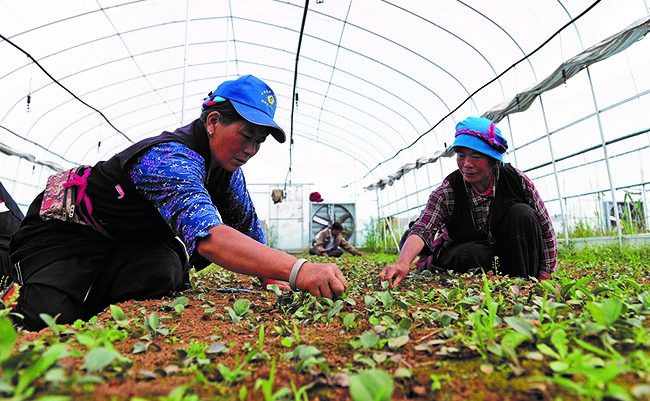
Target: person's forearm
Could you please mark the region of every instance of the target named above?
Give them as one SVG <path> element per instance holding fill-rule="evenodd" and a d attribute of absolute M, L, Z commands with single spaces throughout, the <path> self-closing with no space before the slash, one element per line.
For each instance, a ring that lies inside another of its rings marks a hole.
<path fill-rule="evenodd" d="M 262 276 L 278 280 L 288 281 L 291 268 L 295 262 L 296 258 L 284 252 L 265 246 L 232 228 L 224 225 L 219 225 L 210 230 L 212 235 L 206 238 L 198 244 L 198 253 L 213 263 L 238 273 L 253 276 Z"/>
<path fill-rule="evenodd" d="M 405 264 L 410 265 L 413 261 L 418 255 L 424 247 L 424 242 L 420 236 L 416 235 L 412 235 L 407 238 L 404 244 L 397 260 L 396 264 Z"/>

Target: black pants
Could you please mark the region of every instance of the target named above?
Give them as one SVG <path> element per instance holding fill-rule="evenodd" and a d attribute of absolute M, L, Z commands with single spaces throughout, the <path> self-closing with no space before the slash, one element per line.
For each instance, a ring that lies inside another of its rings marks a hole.
<path fill-rule="evenodd" d="M 434 264 L 446 270 L 453 270 L 459 272 L 466 272 L 470 269 L 479 267 L 487 270 L 492 269 L 496 255 L 499 273 L 513 277 L 537 277 L 539 273 L 542 255 L 542 232 L 539 220 L 533 209 L 525 204 L 515 204 L 510 209 L 493 235 L 496 240 L 496 244 L 490 244 L 485 241 L 478 241 L 455 244 L 441 252 Z"/>
<path fill-rule="evenodd" d="M 184 250 L 175 238 L 163 244 L 132 241 L 116 241 L 108 239 L 92 228 L 72 223 L 56 222 L 43 222 L 36 216 L 28 212 L 24 224 L 12 238 L 11 246 L 12 279 L 21 286 L 16 311 L 25 317 L 19 323 L 29 330 L 39 330 L 46 325 L 39 315 L 44 313 L 54 317 L 58 315 L 57 323 L 63 324 L 72 323 L 78 319 L 87 320 L 110 305 L 128 300 L 141 300 L 159 298 L 184 288 L 186 261 Z"/>
<path fill-rule="evenodd" d="M 328 251 L 325 251 L 329 257 L 335 257 L 337 258 L 343 255 L 344 251 L 340 248 L 336 248 Z M 311 255 L 316 255 L 321 256 L 321 253 L 314 248 L 310 248 L 309 253 Z"/>
<path fill-rule="evenodd" d="M 0 290 L 4 289 L 4 285 L 9 283 L 4 281 L 10 280 L 10 275 L 11 265 L 8 250 L 0 246 Z"/>
<path fill-rule="evenodd" d="M 0 204 L 2 204 L 2 210 L 0 210 L 0 290 L 2 290 L 6 280 L 9 279 L 11 265 L 9 257 L 9 244 L 11 236 L 14 232 L 18 230 L 24 217 L 22 212 L 14 200 L 0 181 Z"/>

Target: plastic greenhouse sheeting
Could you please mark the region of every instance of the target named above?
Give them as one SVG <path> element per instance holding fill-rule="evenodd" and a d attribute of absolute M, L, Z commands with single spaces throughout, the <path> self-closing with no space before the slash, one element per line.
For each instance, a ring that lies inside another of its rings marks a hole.
<path fill-rule="evenodd" d="M 93 164 L 139 140 L 197 119 L 203 98 L 221 82 L 249 72 L 268 82 L 278 96 L 277 120 L 292 139 L 281 145 L 270 140 L 244 169 L 249 182 L 265 183 L 310 182 L 321 191 L 373 205 L 368 213 L 410 218 L 426 201 L 427 194 L 454 166 L 446 147 L 452 142 L 455 123 L 472 114 L 494 117 L 510 143 L 508 159 L 538 181 L 540 192 L 558 217 L 592 215 L 597 196 L 621 199 L 626 188 L 641 200 L 648 180 L 648 107 L 650 86 L 647 31 L 649 10 L 644 0 L 442 1 L 287 1 L 253 0 L 68 1 L 2 0 L 0 4 L 0 177 L 22 208 L 27 206 L 52 172 L 80 163 Z"/>

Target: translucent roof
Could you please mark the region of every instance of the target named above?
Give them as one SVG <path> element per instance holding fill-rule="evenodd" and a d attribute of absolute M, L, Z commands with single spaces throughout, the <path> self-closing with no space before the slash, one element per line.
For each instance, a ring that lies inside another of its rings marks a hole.
<path fill-rule="evenodd" d="M 649 16 L 644 0 L 578 0 L 354 1 L 186 0 L 132 1 L 113 0 L 49 2 L 30 0 L 0 0 L 0 140 L 1 180 L 14 180 L 33 196 L 52 169 L 105 159 L 132 143 L 197 119 L 204 96 L 224 80 L 251 73 L 266 81 L 279 96 L 276 120 L 293 140 L 293 145 L 266 141 L 257 157 L 244 167 L 249 182 L 311 182 L 317 185 L 350 188 L 359 193 L 411 163 L 440 154 L 452 142 L 455 123 L 469 115 L 481 115 L 504 106 L 551 75 L 568 60 Z M 519 124 L 533 128 L 508 133 L 513 149 L 540 139 L 549 129 L 538 118 Z M 530 166 L 576 151 L 570 146 L 554 155 L 531 151 Z M 577 120 L 573 117 L 552 122 L 555 127 Z"/>

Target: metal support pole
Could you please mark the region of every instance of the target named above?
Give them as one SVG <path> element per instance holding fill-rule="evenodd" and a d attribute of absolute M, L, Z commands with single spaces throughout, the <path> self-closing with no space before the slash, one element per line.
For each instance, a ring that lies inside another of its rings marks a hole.
<path fill-rule="evenodd" d="M 645 230 L 650 230 L 650 226 L 649 215 L 648 210 L 649 210 L 646 197 L 646 186 L 644 183 L 642 186 L 642 198 L 643 206 L 642 210 L 643 214 L 643 218 L 644 226 Z"/>
<path fill-rule="evenodd" d="M 375 189 L 376 199 L 377 210 L 376 219 L 377 224 L 379 224 L 381 212 L 380 213 L 379 193 L 380 189 Z M 375 231 L 377 227 L 372 227 L 372 232 L 376 232 Z"/>
<path fill-rule="evenodd" d="M 614 184 L 611 172 L 608 153 L 599 110 L 595 95 L 592 79 L 591 79 L 589 67 L 585 67 L 592 95 L 592 99 L 594 104 L 597 121 L 606 165 L 610 187 L 610 190 L 614 207 L 614 216 L 617 223 L 617 228 L 619 244 L 622 248 L 622 231 L 620 217 L 619 219 L 618 207 L 616 199 L 616 188 Z"/>
<path fill-rule="evenodd" d="M 551 157 L 556 186 L 557 194 L 561 211 L 563 228 L 563 231 L 565 239 L 565 244 L 568 245 L 569 241 L 568 226 L 561 192 L 556 164 L 552 144 L 550 137 L 550 133 L 542 99 L 542 95 L 539 96 L 543 119 L 545 127 L 546 136 Z"/>
<path fill-rule="evenodd" d="M 396 248 L 397 252 L 399 252 L 399 245 L 395 237 L 394 233 L 392 229 L 392 225 L 390 219 L 387 217 L 385 217 L 386 222 L 386 226 L 387 226 L 394 244 Z"/>

